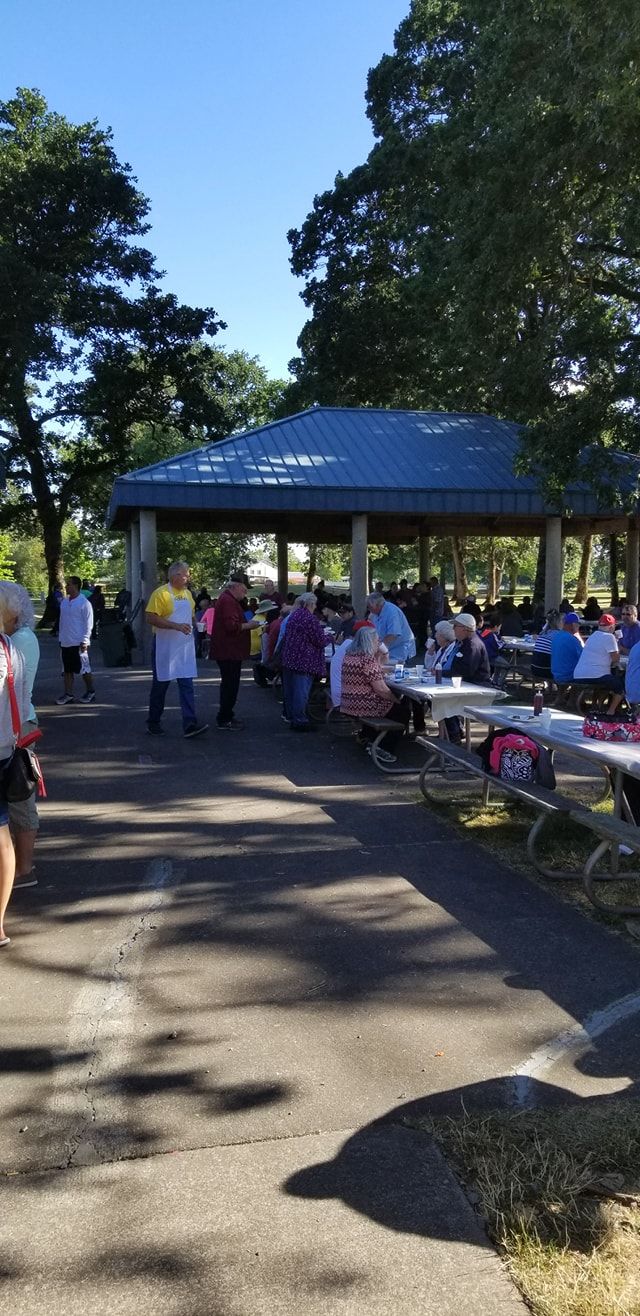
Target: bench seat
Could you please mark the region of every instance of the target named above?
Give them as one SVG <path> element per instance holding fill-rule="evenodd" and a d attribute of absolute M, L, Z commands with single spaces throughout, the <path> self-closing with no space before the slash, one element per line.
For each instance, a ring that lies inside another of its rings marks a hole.
<path fill-rule="evenodd" d="M 621 915 L 640 914 L 640 905 L 611 905 L 600 899 L 595 886 L 596 882 L 637 880 L 637 874 L 618 873 L 618 851 L 620 845 L 625 845 L 640 856 L 640 829 L 633 824 L 606 814 L 600 814 L 557 791 L 528 782 L 507 781 L 486 772 L 477 756 L 462 746 L 419 736 L 417 740 L 427 751 L 429 756 L 420 773 L 419 784 L 424 798 L 431 802 L 427 782 L 437 769 L 435 760 L 439 760 L 446 780 L 447 766 L 461 769 L 463 774 L 477 777 L 484 782 L 484 802 L 488 801 L 490 788 L 498 789 L 532 807 L 539 814 L 528 833 L 527 852 L 532 863 L 543 876 L 557 880 L 580 879 L 590 901 L 600 910 Z M 580 872 L 573 873 L 550 868 L 540 859 L 536 848 L 546 820 L 553 815 L 564 816 L 601 838 Z M 611 867 L 609 873 L 596 875 L 596 865 L 611 850 Z"/>

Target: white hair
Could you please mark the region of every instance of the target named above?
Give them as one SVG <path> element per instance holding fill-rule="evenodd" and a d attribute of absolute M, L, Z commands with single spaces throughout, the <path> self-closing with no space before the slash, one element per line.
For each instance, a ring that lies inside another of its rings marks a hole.
<path fill-rule="evenodd" d="M 35 630 L 35 616 L 31 599 L 25 588 L 17 582 L 4 580 L 0 580 L 0 611 L 4 623 L 8 616 L 16 616 L 16 630 L 25 627 Z"/>
<path fill-rule="evenodd" d="M 436 636 L 440 635 L 446 638 L 447 643 L 452 643 L 455 639 L 455 633 L 452 624 L 446 620 L 442 620 L 435 625 L 435 632 Z"/>
<path fill-rule="evenodd" d="M 169 566 L 167 574 L 169 579 L 175 574 L 190 569 L 187 563 L 183 561 L 176 561 Z"/>
<path fill-rule="evenodd" d="M 299 595 L 295 600 L 294 607 L 314 605 L 314 608 L 317 604 L 317 600 L 316 595 L 312 592 L 306 592 Z"/>
<path fill-rule="evenodd" d="M 370 626 L 363 626 L 354 634 L 352 642 L 347 650 L 347 654 L 361 652 L 369 655 L 373 655 L 377 652 L 378 646 L 378 634 L 374 627 Z"/>

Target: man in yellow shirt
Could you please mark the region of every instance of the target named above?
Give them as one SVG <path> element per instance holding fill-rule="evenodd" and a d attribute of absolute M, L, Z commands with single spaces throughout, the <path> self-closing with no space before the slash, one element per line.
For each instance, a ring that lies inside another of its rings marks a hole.
<path fill-rule="evenodd" d="M 172 679 L 177 681 L 182 715 L 184 737 L 191 738 L 207 730 L 207 725 L 197 721 L 193 685 L 193 679 L 197 674 L 193 625 L 194 600 L 188 588 L 189 568 L 185 562 L 175 562 L 169 567 L 167 584 L 158 587 L 151 595 L 146 607 L 147 620 L 153 626 L 152 667 L 153 675 L 147 724 L 148 733 L 155 735 L 163 734 L 161 723 L 167 690 Z"/>

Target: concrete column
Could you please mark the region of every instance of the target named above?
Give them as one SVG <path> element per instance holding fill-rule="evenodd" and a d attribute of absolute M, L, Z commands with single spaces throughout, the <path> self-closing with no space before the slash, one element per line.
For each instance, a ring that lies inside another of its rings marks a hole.
<path fill-rule="evenodd" d="M 140 529 L 139 520 L 131 521 L 130 529 L 131 549 L 131 575 L 132 613 L 141 599 L 141 590 L 140 567 L 141 562 L 140 549 Z M 144 605 L 141 604 L 132 623 L 137 642 L 136 657 L 137 661 L 144 662 L 145 625 L 144 614 Z"/>
<path fill-rule="evenodd" d="M 637 605 L 639 600 L 640 554 L 640 529 L 636 526 L 630 526 L 627 533 L 626 546 L 626 562 L 625 595 L 627 602 Z"/>
<path fill-rule="evenodd" d="M 419 582 L 428 582 L 431 576 L 431 557 L 430 536 L 426 535 L 420 535 L 418 547 L 419 549 Z"/>
<path fill-rule="evenodd" d="M 132 558 L 132 528 L 130 524 L 125 531 L 125 588 L 133 598 L 134 584 L 132 572 L 133 565 Z"/>
<path fill-rule="evenodd" d="M 289 590 L 288 567 L 288 541 L 286 536 L 282 535 L 276 535 L 277 562 L 277 589 L 284 601 Z"/>
<path fill-rule="evenodd" d="M 562 519 L 558 516 L 546 518 L 546 553 L 545 576 L 545 609 L 557 608 L 563 596 L 563 559 L 562 536 Z"/>
<path fill-rule="evenodd" d="M 142 593 L 146 603 L 157 584 L 157 545 L 156 512 L 141 508 L 140 515 L 140 548 Z"/>
<path fill-rule="evenodd" d="M 368 580 L 368 542 L 367 513 L 352 515 L 351 589 L 351 595 L 356 615 L 360 619 L 364 617 Z"/>

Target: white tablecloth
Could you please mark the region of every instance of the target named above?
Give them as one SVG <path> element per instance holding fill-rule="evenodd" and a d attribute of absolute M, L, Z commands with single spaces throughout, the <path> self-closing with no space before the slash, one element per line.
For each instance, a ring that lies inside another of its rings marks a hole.
<path fill-rule="evenodd" d="M 397 681 L 387 676 L 387 683 L 395 692 L 430 704 L 432 717 L 436 721 L 455 716 L 465 716 L 465 707 L 472 699 L 475 705 L 487 706 L 507 698 L 506 692 L 490 687 L 484 687 L 463 681 L 459 688 L 453 688 L 450 678 L 443 677 L 442 685 L 418 680 L 414 678 L 407 678 Z"/>

